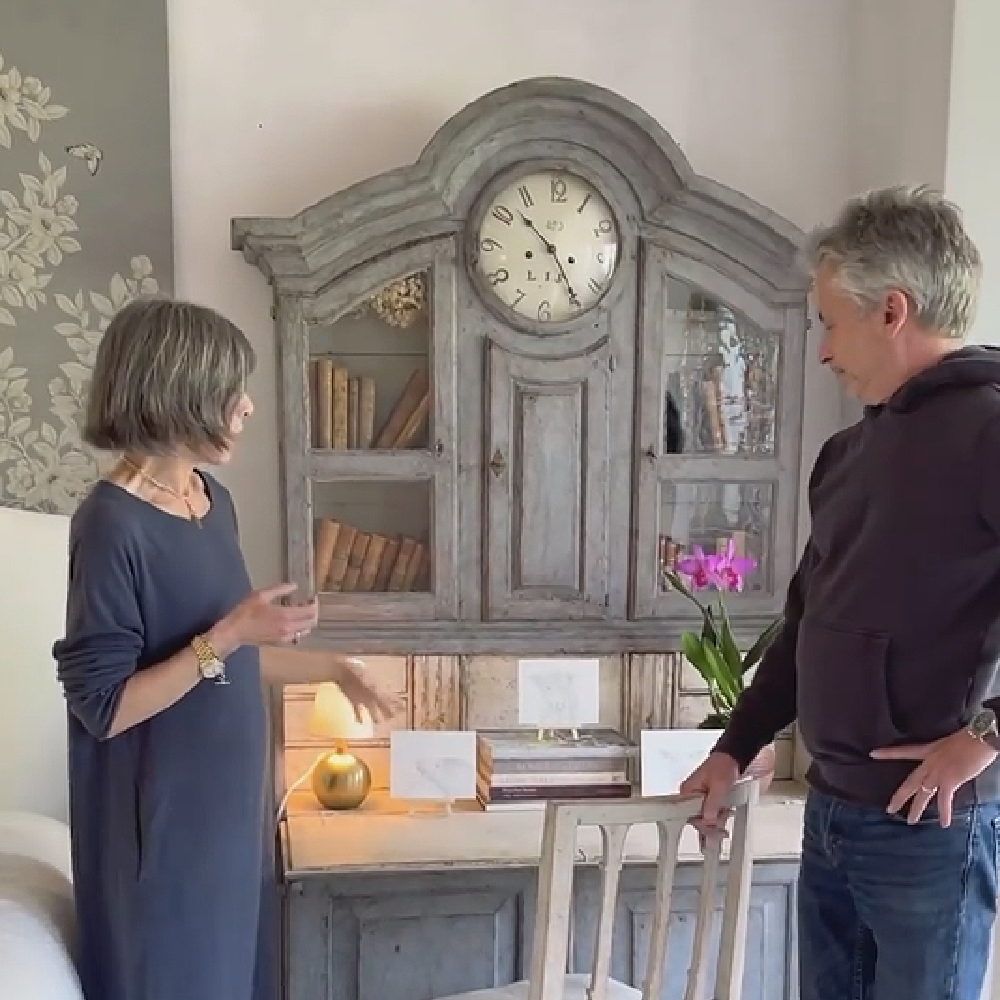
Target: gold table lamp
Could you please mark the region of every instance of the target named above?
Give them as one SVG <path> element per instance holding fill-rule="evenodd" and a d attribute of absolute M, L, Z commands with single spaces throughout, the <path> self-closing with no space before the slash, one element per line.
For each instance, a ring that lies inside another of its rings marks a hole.
<path fill-rule="evenodd" d="M 371 739 L 374 734 L 374 724 L 366 709 L 361 709 L 361 722 L 356 716 L 354 707 L 335 682 L 323 682 L 318 686 L 312 709 L 309 728 L 313 735 L 334 741 L 336 749 L 322 756 L 314 766 L 311 779 L 313 792 L 324 808 L 332 810 L 347 810 L 357 808 L 365 801 L 371 786 L 371 774 L 368 765 L 348 750 L 347 741 L 353 739 Z"/>

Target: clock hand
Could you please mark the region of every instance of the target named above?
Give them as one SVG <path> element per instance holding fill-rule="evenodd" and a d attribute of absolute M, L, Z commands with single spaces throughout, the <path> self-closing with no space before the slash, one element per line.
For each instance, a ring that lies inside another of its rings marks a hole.
<path fill-rule="evenodd" d="M 580 303 L 572 286 L 569 281 L 568 276 L 558 256 L 554 245 L 550 245 L 550 252 L 554 259 L 566 285 L 567 290 L 570 303 L 579 307 Z"/>
<path fill-rule="evenodd" d="M 527 226 L 535 233 L 549 254 L 553 257 L 566 286 L 570 303 L 579 307 L 580 303 L 570 282 L 567 274 L 558 255 L 555 245 L 548 241 L 529 218 L 522 213 L 520 213 L 523 222 Z"/>

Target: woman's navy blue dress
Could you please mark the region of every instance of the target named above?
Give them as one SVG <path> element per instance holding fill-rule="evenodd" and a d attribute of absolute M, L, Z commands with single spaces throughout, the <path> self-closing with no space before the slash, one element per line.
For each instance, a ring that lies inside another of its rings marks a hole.
<path fill-rule="evenodd" d="M 265 812 L 266 721 L 257 648 L 244 646 L 226 659 L 227 686 L 204 680 L 171 707 L 118 736 L 106 738 L 126 682 L 133 673 L 171 657 L 240 603 L 252 589 L 239 544 L 234 508 L 228 492 L 214 478 L 204 476 L 212 506 L 201 524 L 172 516 L 108 482 L 98 482 L 76 512 L 71 525 L 66 636 L 53 647 L 69 710 L 69 773 L 74 881 L 79 922 L 79 967 L 86 1000 L 274 1000 L 277 938 L 272 852 L 272 826 Z"/>

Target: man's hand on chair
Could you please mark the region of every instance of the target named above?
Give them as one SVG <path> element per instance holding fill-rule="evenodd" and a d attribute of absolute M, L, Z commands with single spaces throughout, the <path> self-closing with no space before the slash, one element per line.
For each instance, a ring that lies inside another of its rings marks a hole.
<path fill-rule="evenodd" d="M 702 838 L 709 832 L 725 832 L 725 825 L 729 814 L 722 808 L 725 799 L 740 777 L 740 768 L 738 762 L 726 753 L 712 752 L 705 761 L 682 782 L 679 789 L 682 794 L 701 794 L 705 796 L 701 815 L 691 823 L 699 830 Z"/>

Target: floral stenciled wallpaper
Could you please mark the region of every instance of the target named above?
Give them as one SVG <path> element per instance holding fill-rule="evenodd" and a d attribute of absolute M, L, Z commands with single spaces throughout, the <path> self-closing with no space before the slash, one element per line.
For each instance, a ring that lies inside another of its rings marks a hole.
<path fill-rule="evenodd" d="M 71 514 L 98 474 L 98 459 L 80 440 L 78 422 L 98 344 L 113 314 L 134 296 L 170 290 L 172 238 L 170 214 L 169 117 L 164 0 L 105 0 L 93 6 L 94 17 L 66 16 L 65 39 L 51 38 L 59 17 L 38 17 L 37 8 L 22 0 L 5 0 L 0 11 L 0 504 L 59 514 Z M 80 3 L 67 2 L 67 12 L 86 10 Z M 142 47 L 122 52 L 122 44 Z"/>

